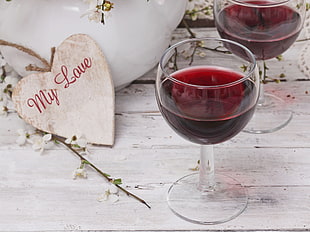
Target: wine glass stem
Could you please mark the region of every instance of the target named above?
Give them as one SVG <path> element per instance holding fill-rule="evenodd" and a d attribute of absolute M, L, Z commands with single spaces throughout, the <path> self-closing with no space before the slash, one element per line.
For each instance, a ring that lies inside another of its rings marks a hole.
<path fill-rule="evenodd" d="M 215 187 L 214 168 L 214 158 L 213 145 L 201 145 L 200 159 L 199 174 L 199 180 L 198 189 L 202 191 L 214 191 Z"/>
<path fill-rule="evenodd" d="M 259 106 L 263 106 L 265 103 L 264 87 L 264 85 L 261 81 L 260 84 L 260 90 L 258 104 Z"/>
<path fill-rule="evenodd" d="M 264 90 L 264 83 L 266 76 L 266 71 L 265 62 L 262 60 L 258 60 L 257 63 L 259 69 L 260 85 L 260 93 L 258 103 L 258 105 L 264 105 L 265 101 Z"/>

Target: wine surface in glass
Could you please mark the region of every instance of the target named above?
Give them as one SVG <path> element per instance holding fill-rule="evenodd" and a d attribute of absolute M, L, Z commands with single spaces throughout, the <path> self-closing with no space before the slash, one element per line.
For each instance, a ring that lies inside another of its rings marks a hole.
<path fill-rule="evenodd" d="M 225 84 L 231 83 L 243 78 L 243 74 L 230 70 L 212 66 L 199 66 L 197 67 L 192 67 L 177 71 L 170 75 L 175 79 L 182 82 L 171 81 L 169 78 L 164 81 L 160 89 L 162 98 L 159 107 L 166 120 L 173 129 L 181 136 L 193 142 L 200 144 L 216 144 L 227 140 L 234 136 L 241 131 L 250 119 L 254 111 L 255 99 L 254 83 L 249 80 L 223 86 Z M 202 86 L 212 86 L 212 88 L 205 88 Z M 186 84 L 197 85 L 191 86 Z"/>
<path fill-rule="evenodd" d="M 254 54 L 257 60 L 265 60 L 276 57 L 288 49 L 294 42 L 297 38 L 301 29 L 300 25 L 302 22 L 300 15 L 290 7 L 283 5 L 268 7 L 266 6 L 272 4 L 272 1 L 245 1 L 250 5 L 239 5 L 237 4 L 231 5 L 225 8 L 220 12 L 216 21 L 216 26 L 221 37 L 238 42 L 249 48 Z M 242 52 L 233 47 L 233 52 L 242 56 Z M 259 7 L 255 6 L 250 4 L 256 4 L 261 6 Z"/>

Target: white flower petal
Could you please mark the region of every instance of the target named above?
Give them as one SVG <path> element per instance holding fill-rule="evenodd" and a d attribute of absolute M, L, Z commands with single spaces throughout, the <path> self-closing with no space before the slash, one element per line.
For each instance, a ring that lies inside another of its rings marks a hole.
<path fill-rule="evenodd" d="M 51 134 L 48 134 L 44 135 L 42 139 L 43 139 L 44 142 L 47 142 L 51 140 L 52 139 L 52 135 Z"/>
<path fill-rule="evenodd" d="M 74 171 L 72 175 L 73 179 L 76 179 L 78 177 L 83 178 L 87 178 L 87 173 L 85 169 L 83 168 L 78 168 L 75 170 Z"/>
<path fill-rule="evenodd" d="M 97 201 L 101 202 L 106 201 L 107 201 L 108 197 L 107 194 L 101 194 L 97 199 Z"/>
<path fill-rule="evenodd" d="M 7 65 L 6 64 L 6 62 L 3 57 L 0 56 L 0 67 Z"/>
<path fill-rule="evenodd" d="M 21 129 L 21 128 L 17 130 L 18 135 L 26 135 L 26 130 L 25 129 Z"/>
<path fill-rule="evenodd" d="M 27 140 L 26 136 L 21 135 L 17 137 L 19 138 L 16 139 L 16 143 L 21 146 L 22 145 L 24 145 L 25 144 Z"/>
<path fill-rule="evenodd" d="M 72 138 L 67 138 L 65 141 L 66 144 L 71 144 L 72 140 Z"/>
<path fill-rule="evenodd" d="M 19 78 L 14 74 L 12 75 L 7 75 L 5 78 L 5 84 L 8 85 L 12 85 L 13 88 L 17 83 L 19 80 Z"/>
<path fill-rule="evenodd" d="M 36 142 L 34 144 L 33 142 L 32 149 L 36 151 L 41 150 L 41 144 L 40 144 Z"/>
<path fill-rule="evenodd" d="M 119 196 L 115 194 L 110 194 L 108 198 L 108 201 L 111 203 L 115 203 L 119 200 Z"/>
<path fill-rule="evenodd" d="M 85 148 L 87 144 L 87 140 L 82 138 L 79 138 L 76 142 L 76 144 L 80 146 L 81 148 Z"/>
<path fill-rule="evenodd" d="M 109 187 L 109 190 L 111 194 L 116 194 L 120 191 L 119 190 L 115 185 L 111 184 Z"/>

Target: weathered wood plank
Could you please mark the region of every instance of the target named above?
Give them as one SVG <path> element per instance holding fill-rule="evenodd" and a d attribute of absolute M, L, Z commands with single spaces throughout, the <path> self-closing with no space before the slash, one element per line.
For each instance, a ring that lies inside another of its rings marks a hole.
<path fill-rule="evenodd" d="M 237 178 L 248 187 L 249 195 L 249 204 L 247 210 L 238 218 L 230 222 L 217 226 L 200 226 L 185 222 L 174 216 L 167 207 L 165 200 L 166 193 L 170 184 L 181 176 L 192 172 L 188 168 L 193 167 L 198 156 L 197 146 L 187 148 L 162 148 L 127 150 L 106 149 L 105 151 L 97 151 L 91 155 L 91 160 L 108 173 L 116 177 L 122 177 L 128 189 L 142 197 L 152 206 L 151 210 L 133 200 L 122 195 L 119 202 L 112 205 L 97 202 L 96 199 L 103 190 L 101 177 L 89 170 L 89 180 L 71 180 L 71 173 L 80 163 L 65 150 L 51 151 L 41 156 L 37 153 L 25 150 L 1 152 L 0 176 L 1 182 L 0 200 L 4 210 L 0 212 L 0 230 L 34 230 L 38 228 L 45 230 L 50 229 L 61 230 L 68 224 L 78 225 L 83 229 L 132 230 L 150 230 L 155 228 L 160 230 L 205 229 L 294 229 L 310 228 L 310 221 L 308 213 L 310 209 L 310 158 L 308 154 L 310 149 L 278 149 L 277 152 L 259 149 L 217 148 L 216 162 L 217 170 Z"/>
<path fill-rule="evenodd" d="M 154 85 L 143 85 L 135 84 L 117 93 L 116 100 L 116 146 L 129 147 L 151 148 L 155 144 L 184 146 L 189 143 L 180 138 L 173 132 L 164 121 L 159 112 L 156 103 Z M 241 133 L 230 141 L 223 144 L 223 146 L 231 145 L 235 146 L 260 147 L 309 147 L 310 135 L 310 131 L 307 126 L 309 121 L 310 107 L 309 108 L 310 88 L 310 82 L 306 81 L 301 82 L 297 81 L 277 84 L 267 84 L 267 88 L 274 89 L 271 91 L 282 97 L 286 102 L 295 112 L 293 119 L 288 126 L 279 131 L 269 135 L 257 135 Z M 1 131 L 0 138 L 1 144 L 0 149 L 6 149 L 6 146 L 15 147 L 14 149 L 24 149 L 18 147 L 15 143 L 17 136 L 16 131 L 22 127 L 22 121 L 13 114 L 5 118 L 1 118 L 0 131 Z"/>
<path fill-rule="evenodd" d="M 268 60 L 269 75 L 276 77 L 284 71 L 287 81 L 279 84 L 270 83 L 265 86 L 267 91 L 272 92 L 283 98 L 294 111 L 294 117 L 288 126 L 272 134 L 255 135 L 242 132 L 231 140 L 215 146 L 215 160 L 216 170 L 237 178 L 247 187 L 249 194 L 249 203 L 246 211 L 237 218 L 229 222 L 214 226 L 203 226 L 189 223 L 178 218 L 169 210 L 166 201 L 166 193 L 171 183 L 182 176 L 192 172 L 189 168 L 194 168 L 199 158 L 199 146 L 182 139 L 172 131 L 161 116 L 156 105 L 154 85 L 156 68 L 131 85 L 116 93 L 116 138 L 114 147 L 90 146 L 91 154 L 87 157 L 104 171 L 115 177 L 121 177 L 126 188 L 143 198 L 152 206 L 151 210 L 133 199 L 121 194 L 120 201 L 114 204 L 101 203 L 96 200 L 103 190 L 104 180 L 97 174 L 88 168 L 88 179 L 72 180 L 71 174 L 80 164 L 78 159 L 69 151 L 59 144 L 41 155 L 33 151 L 30 146 L 21 147 L 15 143 L 17 136 L 16 130 L 23 126 L 23 122 L 14 114 L 0 118 L 0 207 L 0 231 L 86 230 L 117 231 L 199 231 L 204 230 L 217 231 L 221 230 L 254 231 L 295 231 L 310 230 L 310 130 L 309 125 L 310 105 L 310 81 L 299 71 L 296 59 L 305 42 L 298 42 L 284 54 L 284 61 Z M 207 36 L 216 34 L 214 29 L 196 29 L 197 34 Z M 175 40 L 184 38 L 184 29 L 178 29 L 175 34 Z"/>

